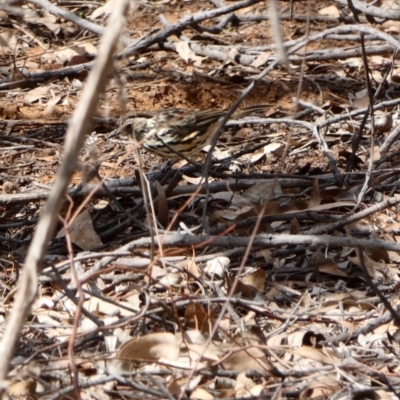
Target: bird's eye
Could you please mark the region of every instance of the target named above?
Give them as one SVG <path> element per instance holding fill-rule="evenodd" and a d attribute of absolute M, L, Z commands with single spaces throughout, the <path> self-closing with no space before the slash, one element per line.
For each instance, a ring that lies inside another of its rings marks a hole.
<path fill-rule="evenodd" d="M 127 134 L 131 134 L 133 130 L 132 124 L 130 123 L 129 123 L 124 126 L 124 130 Z"/>

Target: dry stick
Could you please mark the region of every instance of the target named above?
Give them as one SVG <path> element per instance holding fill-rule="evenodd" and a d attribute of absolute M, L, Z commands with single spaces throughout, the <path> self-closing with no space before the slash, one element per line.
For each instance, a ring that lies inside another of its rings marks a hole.
<path fill-rule="evenodd" d="M 21 84 L 28 82 L 34 81 L 39 83 L 46 80 L 67 77 L 76 75 L 82 71 L 91 70 L 94 64 L 94 60 L 86 63 L 73 66 L 70 66 L 54 70 L 45 71 L 36 73 L 31 73 L 29 78 L 24 80 L 11 82 L 6 78 L 5 83 L 0 83 L 0 90 L 6 90 L 14 88 L 19 88 Z M 159 75 L 148 73 L 129 74 L 130 80 L 139 79 L 139 78 L 143 79 L 152 80 L 156 79 Z M 17 121 L 11 120 L 0 121 L 12 126 L 15 125 L 22 124 Z M 149 67 L 143 63 L 136 66 L 130 67 L 130 69 L 139 69 Z M 65 124 L 67 121 L 55 122 L 47 121 L 43 124 Z M 24 125 L 36 125 L 36 121 L 30 122 L 26 121 Z M 101 123 L 104 119 L 97 118 Z"/>
<path fill-rule="evenodd" d="M 333 33 L 325 34 L 324 30 L 316 34 L 309 36 L 312 38 L 316 35 L 318 36 L 322 34 L 324 35 L 321 39 L 329 40 L 346 41 L 353 41 L 357 42 L 360 40 L 360 36 L 355 34 L 343 34 Z M 257 51 L 261 53 L 265 51 L 273 50 L 273 45 L 265 45 L 263 46 L 238 46 L 238 50 L 245 52 L 250 51 L 254 54 L 253 52 Z M 292 47 L 305 39 L 301 37 L 297 39 L 289 40 L 284 43 L 286 48 Z M 365 40 L 371 40 L 375 41 L 377 36 L 368 34 L 365 36 Z M 324 49 L 317 49 L 315 53 L 319 53 Z M 217 46 L 217 48 L 222 46 L 221 45 L 212 45 L 211 47 Z M 310 54 L 314 53 L 314 51 L 310 50 Z M 338 50 L 343 50 L 343 48 L 339 48 Z M 342 26 L 337 26 L 338 29 Z"/>
<path fill-rule="evenodd" d="M 400 20 L 400 11 L 396 10 L 392 7 L 387 9 L 376 7 L 373 5 L 359 1 L 353 0 L 354 6 L 357 10 L 368 15 L 391 20 Z M 347 0 L 333 0 L 336 2 L 345 6 L 349 6 Z"/>
<path fill-rule="evenodd" d="M 314 41 L 318 38 L 323 39 L 329 35 L 335 33 L 341 33 L 358 32 L 368 34 L 375 36 L 375 39 L 380 39 L 386 41 L 390 44 L 397 48 L 399 47 L 399 41 L 392 36 L 386 33 L 374 28 L 369 26 L 352 24 L 352 25 L 339 26 L 334 28 L 328 29 L 318 34 L 310 36 L 310 40 Z"/>
<path fill-rule="evenodd" d="M 144 172 L 142 168 L 140 155 L 138 147 L 136 145 L 135 150 L 135 157 L 137 162 L 139 174 L 140 186 L 142 191 L 143 197 L 144 206 L 149 220 L 148 227 L 152 240 L 151 249 L 151 260 L 153 260 L 155 256 L 155 247 L 154 232 L 157 233 L 156 237 L 159 242 L 159 235 L 157 229 L 157 220 L 155 214 L 151 188 L 149 180 L 146 177 Z"/>
<path fill-rule="evenodd" d="M 292 245 L 322 246 L 329 247 L 354 247 L 361 246 L 365 248 L 372 249 L 382 248 L 386 250 L 400 252 L 400 243 L 392 242 L 375 239 L 358 239 L 346 237 L 334 237 L 326 235 L 310 235 L 270 234 L 261 234 L 254 237 L 252 242 L 253 248 L 271 248 L 279 246 Z M 251 238 L 240 236 L 219 237 L 204 235 L 200 236 L 173 234 L 163 236 L 163 245 L 167 246 L 186 247 L 193 246 L 196 248 L 202 248 L 206 245 L 211 245 L 217 247 L 225 247 L 229 248 L 242 247 L 247 247 Z M 151 238 L 142 238 L 131 242 L 119 249 L 124 250 L 133 251 L 141 247 L 150 247 L 151 243 Z M 103 259 L 98 263 L 103 263 Z"/>
<path fill-rule="evenodd" d="M 349 238 L 332 237 L 319 234 L 313 235 L 258 235 L 253 238 L 253 247 L 258 248 L 267 248 L 288 245 L 298 245 L 317 246 L 322 245 L 328 247 L 355 247 L 360 246 L 371 249 L 381 248 L 387 250 L 400 252 L 400 244 L 381 240 L 373 240 Z M 206 243 L 210 243 L 216 247 L 230 248 L 247 247 L 249 243 L 249 237 L 227 237 L 199 236 L 176 234 L 170 234 L 163 237 L 162 246 L 188 247 L 191 246 L 202 247 Z M 84 274 L 81 280 L 104 268 L 117 257 L 126 252 L 132 252 L 139 248 L 145 247 L 149 248 L 152 242 L 152 238 L 142 238 L 133 241 L 119 248 L 114 252 L 109 255 L 103 257 L 96 263 L 88 274 Z"/>
<path fill-rule="evenodd" d="M 59 283 L 66 296 L 77 306 L 78 302 L 75 295 L 72 290 L 73 288 L 68 287 L 60 273 L 58 269 L 52 264 L 51 267 L 54 274 L 54 278 L 50 279 Z M 96 317 L 85 308 L 81 306 L 81 311 L 84 315 L 84 316 L 90 320 L 99 327 L 104 326 L 104 322 Z M 76 263 L 77 260 L 75 256 L 66 261 L 67 265 L 69 265 L 72 263 Z"/>
<path fill-rule="evenodd" d="M 129 0 L 122 0 L 116 3 L 113 13 L 110 17 L 108 27 L 101 43 L 95 65 L 84 89 L 79 103 L 71 120 L 66 136 L 64 158 L 59 170 L 56 180 L 43 210 L 25 260 L 24 273 L 20 282 L 14 305 L 0 344 L 0 379 L 1 385 L 0 390 L 4 391 L 7 385 L 6 378 L 12 354 L 27 315 L 35 297 L 37 289 L 37 273 L 40 269 L 40 265 L 47 250 L 49 242 L 52 237 L 65 194 L 66 194 L 70 178 L 77 164 L 77 156 L 84 142 L 86 133 L 89 129 L 91 118 L 94 113 L 100 94 L 105 88 L 109 73 L 112 69 L 113 54 L 116 48 L 119 36 L 123 26 L 125 12 L 129 4 Z"/>
<path fill-rule="evenodd" d="M 400 327 L 400 314 L 392 306 L 388 299 L 384 295 L 376 283 L 372 280 L 370 275 L 369 275 L 365 260 L 364 251 L 362 247 L 357 247 L 356 252 L 358 257 L 360 261 L 360 265 L 365 279 L 368 284 L 375 293 L 380 299 L 385 307 L 390 313 L 395 322 L 396 327 Z"/>
<path fill-rule="evenodd" d="M 338 59 L 343 60 L 343 68 L 347 65 L 344 60 L 354 57 L 358 57 L 362 55 L 362 51 L 361 47 L 352 48 L 337 48 L 322 50 L 317 50 L 308 52 L 305 56 L 305 61 L 315 61 L 334 60 Z M 365 47 L 365 53 L 368 55 L 375 55 L 384 54 L 393 51 L 393 47 L 390 45 L 386 45 L 369 45 Z M 295 62 L 297 61 L 296 57 L 291 57 L 289 61 Z M 332 40 L 341 40 L 337 37 L 332 37 Z M 376 40 L 376 36 L 375 38 L 372 40 Z M 351 63 L 351 60 L 348 62 Z"/>
<path fill-rule="evenodd" d="M 231 116 L 236 110 L 244 99 L 255 87 L 274 67 L 278 65 L 278 61 L 276 61 L 254 78 L 250 85 L 246 88 L 224 116 L 216 131 L 214 132 L 212 140 L 210 144 L 210 148 L 207 154 L 206 160 L 204 164 L 203 169 L 202 176 L 205 178 L 204 185 L 206 193 L 206 199 L 204 203 L 202 219 L 203 224 L 203 228 L 207 233 L 209 229 L 207 218 L 207 202 L 209 198 L 210 194 L 209 187 L 209 171 L 211 164 L 212 154 L 218 140 L 221 135 L 226 124 Z"/>
<path fill-rule="evenodd" d="M 66 234 L 65 235 L 70 263 L 70 267 L 72 275 L 77 285 L 78 299 L 74 320 L 68 346 L 68 354 L 71 364 L 71 368 L 73 372 L 73 376 L 72 377 L 75 389 L 76 398 L 80 400 L 79 383 L 78 377 L 79 375 L 78 368 L 75 361 L 74 347 L 77 335 L 77 332 L 81 314 L 85 298 L 82 287 L 82 283 L 80 282 L 79 277 L 75 268 L 75 264 L 73 261 L 73 248 L 69 230 L 77 217 L 85 207 L 92 197 L 96 189 L 94 189 L 85 199 L 74 212 L 72 216 L 71 215 L 73 203 L 72 199 L 68 197 L 70 201 L 70 206 L 65 219 L 62 219 L 65 229 Z"/>
<path fill-rule="evenodd" d="M 207 19 L 211 19 L 237 10 L 260 2 L 263 0 L 244 0 L 234 4 L 224 7 L 208 11 L 199 12 L 185 17 L 180 20 L 176 23 L 158 32 L 149 38 L 147 39 L 138 39 L 140 41 L 127 48 L 119 55 L 122 57 L 126 57 L 146 49 L 153 44 L 161 44 L 166 38 L 179 32 L 186 28 L 187 26 L 192 25 Z"/>
<path fill-rule="evenodd" d="M 284 42 L 280 21 L 280 15 L 278 9 L 277 0 L 269 0 L 269 10 L 268 14 L 271 27 L 271 30 L 275 46 L 275 52 L 278 56 L 278 58 L 281 64 L 284 65 L 287 71 L 290 71 L 290 66 L 288 58 L 285 47 L 283 42 Z"/>
<path fill-rule="evenodd" d="M 161 396 L 169 400 L 175 400 L 175 398 L 172 394 L 159 379 L 156 379 L 151 373 L 144 371 L 143 373 L 154 385 L 158 387 L 162 394 Z"/>
<path fill-rule="evenodd" d="M 301 48 L 311 42 L 326 39 L 330 39 L 332 35 L 345 34 L 355 32 L 362 32 L 376 39 L 386 40 L 392 45 L 396 47 L 397 40 L 390 35 L 369 26 L 358 25 L 354 25 L 339 26 L 325 30 L 316 34 L 311 35 L 306 39 L 302 38 L 283 43 L 286 48 L 303 44 Z M 353 49 L 347 52 L 343 49 L 337 50 L 326 50 L 322 52 L 318 50 L 305 55 L 306 61 L 317 60 L 321 60 L 353 57 L 361 54 L 361 49 Z M 197 55 L 206 56 L 220 60 L 225 61 L 229 50 L 224 50 L 222 46 L 215 45 L 206 47 L 195 42 L 191 42 L 190 47 Z M 235 61 L 244 65 L 250 65 L 258 56 L 238 54 Z M 170 43 L 165 43 L 164 46 L 169 49 L 176 51 L 176 46 Z M 270 47 L 267 46 L 258 48 L 260 52 L 270 49 Z M 289 61 L 296 61 L 298 57 L 289 56 Z M 288 54 L 292 54 L 292 50 L 288 50 Z M 239 50 L 243 48 L 241 46 L 237 46 Z"/>
<path fill-rule="evenodd" d="M 62 17 L 68 21 L 72 22 L 78 26 L 84 29 L 94 33 L 100 36 L 103 35 L 105 28 L 98 25 L 86 19 L 80 18 L 76 14 L 66 11 L 62 8 L 58 7 L 47 0 L 29 0 L 29 2 L 34 4 L 46 10 L 51 13 Z M 120 37 L 127 45 L 133 41 L 131 39 Z"/>
<path fill-rule="evenodd" d="M 288 319 L 287 312 L 266 308 L 263 300 L 256 302 L 236 297 L 230 298 L 225 296 L 221 297 L 210 297 L 204 294 L 187 297 L 186 295 L 171 299 L 171 303 L 174 307 L 183 309 L 192 304 L 219 304 L 229 302 L 235 306 L 243 308 L 256 314 L 274 320 L 286 323 Z M 94 294 L 95 297 L 106 301 L 128 311 L 137 313 L 136 315 L 121 318 L 114 323 L 92 331 L 91 333 L 100 330 L 111 330 L 119 327 L 123 327 L 128 322 L 133 321 L 133 317 L 137 318 L 140 309 L 125 306 L 98 294 Z M 310 320 L 318 320 L 322 322 L 340 325 L 338 321 L 327 316 L 321 310 L 321 313 L 311 313 L 311 316 L 300 313 L 293 318 L 293 314 L 289 315 L 289 319 L 301 322 L 310 322 Z M 149 317 L 155 320 L 154 316 L 166 310 L 166 305 L 160 300 L 156 300 L 151 305 L 155 307 L 147 307 L 145 312 L 140 311 L 140 317 Z M 353 319 L 353 323 L 363 322 L 374 315 L 375 310 L 358 316 Z M 53 348 L 57 345 L 52 345 L 51 348 Z M 66 342 L 60 344 L 64 346 Z"/>
<path fill-rule="evenodd" d="M 314 235 L 325 234 L 344 227 L 344 226 L 362 219 L 379 211 L 381 211 L 389 207 L 394 206 L 400 203 L 400 196 L 396 196 L 387 199 L 377 204 L 359 212 L 350 215 L 345 217 L 339 221 L 334 222 L 327 226 L 318 226 L 315 228 L 311 228 L 307 233 Z"/>
<path fill-rule="evenodd" d="M 23 17 L 26 11 L 19 6 L 10 6 L 6 3 L 12 3 L 10 2 L 5 3 L 7 2 L 2 1 L 0 4 L 0 9 L 8 14 L 19 16 Z M 0 42 L 0 45 L 4 46 L 3 45 L 2 41 L 4 40 L 3 38 Z"/>
<path fill-rule="evenodd" d="M 305 68 L 306 62 L 304 58 L 301 62 L 300 71 L 300 77 L 297 89 L 297 92 L 294 101 L 295 109 L 293 114 L 291 120 L 295 119 L 294 115 L 297 113 L 299 107 L 298 100 L 300 99 L 301 95 L 305 72 Z M 318 130 L 313 127 L 311 127 L 313 133 L 314 133 L 319 144 L 323 149 L 325 155 L 328 155 L 328 159 L 333 168 L 336 177 L 337 171 L 335 163 L 331 157 L 329 157 L 329 151 L 328 146 L 322 135 L 320 135 Z M 290 150 L 293 132 L 293 122 L 289 125 L 291 126 L 285 139 L 285 145 L 282 156 L 280 162 L 279 169 L 283 169 L 285 162 Z M 305 40 L 307 41 L 310 35 L 310 19 L 308 19 L 306 25 Z M 308 16 L 310 13 L 309 4 L 308 7 Z M 307 49 L 305 47 L 304 52 L 304 56 Z M 274 187 L 276 183 L 276 179 L 274 185 Z M 264 211 L 260 216 L 264 214 Z"/>
<path fill-rule="evenodd" d="M 356 134 L 352 144 L 352 153 L 346 166 L 346 172 L 349 172 L 353 170 L 356 155 L 367 120 L 369 114 L 371 117 L 372 133 L 370 147 L 370 158 L 366 175 L 365 176 L 363 187 L 361 189 L 357 199 L 357 203 L 353 210 L 354 211 L 358 208 L 368 188 L 368 183 L 370 180 L 373 164 L 373 152 L 376 133 L 375 131 L 374 114 L 373 106 L 374 100 L 374 96 L 372 92 L 372 87 L 369 73 L 370 71 L 365 50 L 365 44 L 364 33 L 360 33 L 361 46 L 362 52 L 362 57 L 369 100 L 368 110 L 365 114 L 361 124 Z M 353 14 L 354 18 L 357 23 L 360 23 L 357 13 L 352 0 L 348 0 L 348 5 Z"/>
<path fill-rule="evenodd" d="M 112 260 L 118 257 L 125 257 L 132 256 L 132 252 L 128 251 L 122 251 L 118 249 L 112 252 L 106 252 L 102 253 L 90 252 L 79 253 L 73 258 L 73 262 L 77 262 L 87 260 L 100 259 L 106 257 L 111 257 Z M 215 253 L 209 255 L 199 256 L 194 257 L 193 261 L 197 263 L 205 262 L 212 259 L 222 256 L 228 257 L 235 256 L 240 254 L 244 251 L 240 248 L 236 249 L 227 250 L 223 252 Z M 54 266 L 54 269 L 60 272 L 66 268 L 69 264 L 71 260 L 67 260 L 59 263 Z M 113 275 L 110 279 L 117 281 L 120 279 L 124 281 L 127 275 L 121 275 L 117 277 Z M 163 261 L 168 262 L 166 263 L 176 261 L 176 257 L 164 257 Z M 50 275 L 51 267 L 47 267 L 42 273 L 46 275 Z M 138 262 L 137 265 L 133 264 L 131 268 L 143 268 L 143 264 Z M 179 260 L 180 261 L 184 260 L 188 257 L 182 256 Z M 43 279 L 47 280 L 47 276 Z M 104 279 L 108 279 L 108 278 L 104 276 Z M 72 285 L 69 289 L 73 289 Z M 61 277 L 57 277 L 58 280 Z M 132 279 L 131 277 L 126 279 Z M 3 260 L 6 261 L 11 262 L 7 260 Z M 102 268 L 105 266 L 103 264 Z"/>
<path fill-rule="evenodd" d="M 17 30 L 19 30 L 29 37 L 30 38 L 46 51 L 47 49 L 46 45 L 36 37 L 30 32 L 21 26 L 21 25 L 14 23 L 11 26 Z"/>
<path fill-rule="evenodd" d="M 230 178 L 224 181 L 213 182 L 209 185 L 211 193 L 232 188 L 239 190 L 245 190 L 254 185 L 268 182 L 276 176 L 272 174 L 254 174 L 244 175 L 234 174 L 228 175 L 220 173 L 214 173 L 213 176 L 224 178 Z M 330 182 L 334 180 L 334 176 L 330 174 L 303 176 L 298 175 L 282 174 L 278 180 L 281 186 L 285 188 L 291 188 L 295 187 L 306 188 L 310 187 L 313 180 L 317 179 L 326 182 Z M 7 194 L 0 194 L 0 205 L 12 205 L 28 203 L 35 201 L 45 200 L 48 196 L 48 191 L 40 192 Z M 135 198 L 142 196 L 137 186 L 113 186 L 118 180 L 112 181 L 112 186 L 108 186 L 108 191 L 114 193 L 121 195 L 129 195 Z M 168 198 L 176 196 L 187 195 L 199 191 L 196 185 L 177 186 L 172 192 L 168 194 Z M 73 198 L 80 197 L 84 197 L 90 193 L 97 185 L 90 184 L 77 193 L 75 189 L 67 193 Z M 31 220 L 27 221 L 7 224 L 0 224 L 0 230 L 3 230 L 27 224 L 36 224 L 36 220 Z M 108 192 L 99 187 L 94 196 L 97 198 L 108 196 Z M 199 193 L 205 193 L 204 187 L 200 187 Z M 136 220 L 129 218 L 137 224 L 143 224 Z M 349 175 L 360 175 L 361 173 L 354 172 Z M 111 224 L 100 225 L 101 229 Z M 225 162 L 235 157 L 228 157 Z M 132 210 L 127 210 L 127 212 L 132 212 Z M 113 223 L 118 220 L 119 216 Z"/>
<path fill-rule="evenodd" d="M 360 36 L 353 34 L 338 34 L 342 31 L 339 28 L 343 26 L 338 26 L 333 30 L 339 29 L 338 33 L 332 32 L 327 35 L 325 30 L 310 36 L 314 40 L 314 36 L 318 36 L 323 35 L 321 39 L 329 40 L 344 41 L 349 42 L 347 41 L 360 42 Z M 238 50 L 246 54 L 249 53 L 254 56 L 254 52 L 258 52 L 261 54 L 262 52 L 269 51 L 273 49 L 273 45 L 255 46 L 242 46 L 238 45 Z M 326 50 L 320 49 L 312 50 L 310 49 L 306 57 L 314 55 L 318 57 L 319 54 L 325 54 L 329 51 L 333 51 L 328 49 Z M 334 55 L 336 58 L 336 52 L 340 52 L 341 57 L 346 58 L 345 55 L 347 52 L 351 52 L 352 47 L 350 48 L 343 48 L 341 47 L 334 49 Z M 300 39 L 290 40 L 284 43 L 285 47 L 288 48 L 295 45 L 304 40 L 301 36 Z M 372 41 L 376 41 L 376 35 L 370 34 L 366 34 L 365 40 Z M 384 51 L 385 47 L 371 44 L 369 47 L 372 49 L 376 48 L 376 51 Z M 211 45 L 207 47 L 210 47 L 212 49 L 220 49 L 225 47 L 221 45 Z"/>
<path fill-rule="evenodd" d="M 339 22 L 353 23 L 353 18 L 349 16 L 332 17 L 326 15 L 312 14 L 311 18 L 313 22 L 329 22 L 337 24 Z M 247 13 L 243 15 L 237 15 L 237 19 L 241 22 L 255 22 L 267 20 L 270 18 L 264 14 Z M 301 21 L 305 21 L 311 17 L 308 15 L 302 14 L 298 14 L 294 15 L 291 13 L 284 13 L 280 15 L 280 19 L 282 20 Z"/>
<path fill-rule="evenodd" d="M 298 63 L 303 61 L 319 61 L 336 59 L 345 60 L 352 57 L 356 57 L 361 55 L 361 48 L 357 47 L 358 48 L 351 47 L 350 49 L 344 48 L 338 48 L 323 50 L 311 50 L 303 56 L 292 55 L 288 57 L 289 61 L 293 63 Z M 213 45 L 205 46 L 201 43 L 191 41 L 189 44 L 192 51 L 197 55 L 210 58 L 221 61 L 225 61 L 228 57 L 230 48 L 223 46 Z M 250 65 L 259 57 L 253 54 L 249 55 L 246 54 L 247 49 L 243 49 L 238 46 L 238 51 L 242 51 L 234 58 L 236 63 L 246 66 Z M 393 47 L 389 45 L 371 45 L 366 47 L 366 53 L 369 55 L 374 55 L 386 53 L 392 50 Z M 176 52 L 177 52 L 177 48 L 176 43 L 171 42 L 163 43 L 163 48 Z M 275 61 L 273 54 L 269 59 L 268 62 Z M 320 37 L 321 38 L 314 39 L 314 41 L 325 39 Z M 325 38 L 330 39 L 330 35 Z M 286 42 L 284 47 L 288 47 Z M 321 32 L 318 36 L 322 36 Z M 373 40 L 377 40 L 375 36 Z M 335 40 L 340 40 L 336 38 Z"/>
<path fill-rule="evenodd" d="M 87 379 L 79 384 L 82 389 L 87 389 L 92 387 L 96 387 L 103 386 L 108 382 L 115 380 L 114 376 L 100 376 L 102 377 L 97 377 L 93 379 Z M 45 399 L 49 400 L 70 399 L 74 398 L 70 396 L 70 392 L 75 388 L 71 385 L 60 389 L 62 388 L 55 389 L 50 393 L 44 393 L 47 395 Z M 158 392 L 153 391 L 150 393 L 154 396 L 158 395 L 161 398 L 162 394 Z"/>
<path fill-rule="evenodd" d="M 399 139 L 400 135 L 400 125 L 399 123 L 386 138 L 384 142 L 380 148 L 380 152 L 382 157 L 386 157 L 387 151 L 389 150 L 393 143 L 394 143 Z"/>
<path fill-rule="evenodd" d="M 275 178 L 275 174 L 251 174 L 247 175 L 239 174 L 220 174 L 214 173 L 215 177 L 225 178 L 225 181 L 212 182 L 209 186 L 211 192 L 218 192 L 222 190 L 229 190 L 229 188 L 234 188 L 238 190 L 244 190 L 256 184 L 266 183 Z M 283 188 L 302 187 L 310 187 L 315 179 L 326 182 L 331 182 L 334 178 L 332 174 L 316 175 L 305 176 L 286 174 L 282 174 L 278 181 Z M 168 192 L 168 198 L 196 192 L 203 194 L 205 191 L 203 187 L 195 185 L 176 186 L 172 192 Z M 113 186 L 108 185 L 108 189 L 114 193 L 142 196 L 137 187 Z M 84 196 L 93 189 L 93 185 L 89 185 L 84 189 L 78 194 Z M 99 187 L 97 194 L 104 196 L 108 194 Z M 24 197 L 25 202 L 32 201 L 33 197 Z M 4 197 L 0 195 L 0 204 L 2 204 Z M 233 157 L 229 157 L 224 161 L 229 161 Z M 355 176 L 361 173 L 354 173 Z M 111 183 L 117 183 L 118 180 L 115 181 Z M 44 198 L 47 197 L 43 193 Z M 9 200 L 11 203 L 11 196 Z"/>
<path fill-rule="evenodd" d="M 390 133 L 386 138 L 383 144 L 379 148 L 381 156 L 379 160 L 377 161 L 381 164 L 382 160 L 386 158 L 386 153 L 390 146 L 393 142 L 391 141 L 399 135 L 393 132 L 398 128 L 394 128 L 396 129 Z M 374 97 L 376 98 L 380 92 L 383 86 L 383 84 L 387 82 L 388 76 L 392 74 L 396 60 L 398 55 L 399 49 L 396 49 L 393 54 L 391 63 L 384 76 L 376 92 Z"/>
<path fill-rule="evenodd" d="M 236 311 L 230 302 L 228 297 L 227 302 L 226 300 L 227 305 L 227 309 L 232 319 L 236 324 L 237 328 L 240 329 L 241 334 L 243 335 L 245 331 L 244 323 L 243 322 L 242 318 L 238 315 Z M 220 297 L 224 297 L 224 295 L 219 285 L 220 284 L 214 283 L 214 289 L 218 296 Z"/>
<path fill-rule="evenodd" d="M 373 320 L 370 320 L 368 324 L 365 325 L 361 328 L 355 330 L 354 332 L 344 333 L 338 336 L 331 338 L 327 338 L 323 344 L 335 344 L 348 341 L 352 339 L 356 339 L 361 335 L 359 334 L 366 335 L 379 327 L 390 322 L 393 318 L 392 314 L 388 311 L 379 317 Z"/>
<path fill-rule="evenodd" d="M 70 226 L 73 222 L 74 218 L 72 218 L 72 222 L 68 223 L 64 220 L 64 224 L 66 232 L 65 236 L 70 262 L 72 275 L 77 284 L 78 300 L 76 307 L 76 311 L 74 317 L 74 321 L 71 332 L 68 345 L 68 355 L 70 363 L 70 367 L 72 374 L 72 379 L 74 387 L 74 392 L 77 400 L 81 400 L 79 386 L 79 373 L 75 358 L 74 347 L 76 341 L 77 335 L 78 326 L 80 319 L 85 298 L 79 278 L 73 260 L 73 247 L 70 234 L 68 230 Z M 71 206 L 73 204 L 71 201 Z"/>
<path fill-rule="evenodd" d="M 224 2 L 221 0 L 207 0 L 215 6 L 220 8 L 225 6 Z"/>
<path fill-rule="evenodd" d="M 346 121 L 363 114 L 369 109 L 367 108 L 363 108 L 361 109 L 352 111 L 350 113 L 333 117 L 325 121 L 323 121 L 316 126 L 319 128 L 326 127 L 330 125 L 335 124 L 342 121 Z M 375 110 L 379 110 L 385 108 L 398 106 L 400 103 L 400 98 L 396 98 L 396 99 L 385 101 L 373 106 L 374 111 Z"/>

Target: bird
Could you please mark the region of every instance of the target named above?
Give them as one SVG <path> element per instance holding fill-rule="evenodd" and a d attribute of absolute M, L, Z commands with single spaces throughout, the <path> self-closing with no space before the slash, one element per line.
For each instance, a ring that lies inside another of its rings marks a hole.
<path fill-rule="evenodd" d="M 165 158 L 172 159 L 181 158 L 181 156 L 189 157 L 194 155 L 211 142 L 213 135 L 218 128 L 227 112 L 218 110 L 204 110 L 200 109 L 192 110 L 174 108 L 154 111 L 142 111 L 138 110 L 131 112 L 120 118 L 117 129 L 109 134 L 109 138 L 121 134 L 126 134 L 131 137 L 144 147 L 148 151 Z M 233 113 L 232 118 L 237 118 L 245 116 L 257 111 L 265 110 L 266 105 L 260 106 L 251 106 L 237 111 Z"/>

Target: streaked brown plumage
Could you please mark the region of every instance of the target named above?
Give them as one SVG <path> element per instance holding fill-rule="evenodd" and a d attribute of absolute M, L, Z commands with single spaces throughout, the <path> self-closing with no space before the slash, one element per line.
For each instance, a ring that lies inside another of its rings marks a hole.
<path fill-rule="evenodd" d="M 167 158 L 178 158 L 179 156 L 168 148 L 165 144 L 167 144 L 178 153 L 188 156 L 194 155 L 211 142 L 212 137 L 227 111 L 201 110 L 167 109 L 168 110 L 150 111 L 135 111 L 120 119 L 118 128 L 112 136 L 122 133 L 130 135 L 147 150 L 160 156 Z M 236 118 L 244 116 L 256 111 L 264 110 L 267 106 L 254 106 L 236 111 L 231 118 Z"/>

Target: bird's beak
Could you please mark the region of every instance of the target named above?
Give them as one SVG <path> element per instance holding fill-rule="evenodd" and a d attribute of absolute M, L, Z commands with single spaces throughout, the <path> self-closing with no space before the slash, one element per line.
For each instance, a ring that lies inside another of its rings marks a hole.
<path fill-rule="evenodd" d="M 116 129 L 114 130 L 108 134 L 107 139 L 108 139 L 118 136 L 120 132 L 118 131 L 120 130 Z"/>

